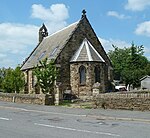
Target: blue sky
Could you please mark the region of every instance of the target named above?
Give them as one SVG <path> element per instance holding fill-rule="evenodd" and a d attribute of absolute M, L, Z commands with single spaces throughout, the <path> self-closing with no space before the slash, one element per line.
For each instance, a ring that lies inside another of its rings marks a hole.
<path fill-rule="evenodd" d="M 102 44 L 104 48 L 107 52 L 112 49 L 112 44 L 122 48 L 131 46 L 132 41 L 137 45 L 144 45 L 145 49 L 145 56 L 150 59 L 150 11 L 150 0 L 1 0 L 0 9 L 0 67 L 15 67 L 23 62 L 28 56 L 37 44 L 38 42 L 38 30 L 43 22 L 45 23 L 48 29 L 50 34 L 68 25 L 77 21 L 81 18 L 81 10 L 86 9 L 88 18 L 91 24 Z"/>

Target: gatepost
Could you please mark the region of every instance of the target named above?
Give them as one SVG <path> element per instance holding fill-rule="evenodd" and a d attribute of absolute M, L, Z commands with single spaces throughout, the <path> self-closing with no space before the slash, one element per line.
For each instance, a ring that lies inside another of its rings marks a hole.
<path fill-rule="evenodd" d="M 55 105 L 59 105 L 60 101 L 59 102 L 60 98 L 60 94 L 59 87 L 60 86 L 56 85 L 56 89 L 55 98 Z"/>

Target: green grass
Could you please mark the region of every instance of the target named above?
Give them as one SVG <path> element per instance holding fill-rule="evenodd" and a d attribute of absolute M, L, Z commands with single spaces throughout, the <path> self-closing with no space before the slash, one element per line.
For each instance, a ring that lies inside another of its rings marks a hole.
<path fill-rule="evenodd" d="M 71 101 L 67 100 L 63 100 L 61 104 L 59 105 L 62 106 L 66 106 L 71 107 L 71 103 L 72 105 Z"/>
<path fill-rule="evenodd" d="M 92 107 L 87 105 L 88 106 L 83 106 L 84 109 L 92 109 Z"/>

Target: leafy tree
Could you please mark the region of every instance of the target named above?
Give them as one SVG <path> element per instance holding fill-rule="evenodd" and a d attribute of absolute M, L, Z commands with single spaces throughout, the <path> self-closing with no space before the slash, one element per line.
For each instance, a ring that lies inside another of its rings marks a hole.
<path fill-rule="evenodd" d="M 13 72 L 13 85 L 15 92 L 19 93 L 24 87 L 25 83 L 25 80 L 23 72 L 21 71 L 19 65 L 18 68 L 17 66 Z"/>
<path fill-rule="evenodd" d="M 6 92 L 10 93 L 14 91 L 13 84 L 13 69 L 9 68 L 4 71 L 6 71 L 5 76 L 2 83 L 2 87 L 4 91 L 5 92 Z"/>
<path fill-rule="evenodd" d="M 41 87 L 43 93 L 49 93 L 53 94 L 52 91 L 53 93 L 53 89 L 54 83 L 58 75 L 58 70 L 56 68 L 54 61 L 52 60 L 49 62 L 47 58 L 43 59 L 45 60 L 39 61 L 39 65 L 36 66 L 34 71 L 35 77 L 36 75 L 38 85 Z"/>
<path fill-rule="evenodd" d="M 3 69 L 0 69 L 0 89 L 2 92 L 2 84 L 6 73 L 6 69 L 5 68 L 1 68 Z"/>
<path fill-rule="evenodd" d="M 146 74 L 150 76 L 150 60 L 145 68 L 145 70 Z"/>
<path fill-rule="evenodd" d="M 126 64 L 128 60 L 128 56 L 130 51 L 130 49 L 126 48 L 122 49 L 117 47 L 118 46 L 112 45 L 114 49 L 115 50 L 110 50 L 108 54 L 112 62 L 114 70 L 114 78 L 118 80 L 122 79 L 121 77 L 121 73 L 123 69 L 127 67 L 127 64 Z"/>
<path fill-rule="evenodd" d="M 141 46 L 137 46 L 132 43 L 131 47 L 127 48 L 123 48 L 123 49 L 117 47 L 113 45 L 114 49 L 114 51 L 110 50 L 108 54 L 111 60 L 112 60 L 112 65 L 113 63 L 114 69 L 115 79 L 120 79 L 125 82 L 126 85 L 133 85 L 133 87 L 137 87 L 139 84 L 139 79 L 146 74 L 146 68 L 149 62 L 145 56 L 143 56 L 144 52 L 144 48 L 141 44 Z"/>
<path fill-rule="evenodd" d="M 5 93 L 6 92 L 10 93 L 14 92 L 19 93 L 24 86 L 24 75 L 20 69 L 20 67 L 16 67 L 16 69 L 14 70 L 11 68 L 9 68 L 5 70 L 5 74 L 2 82 L 2 87 Z"/>

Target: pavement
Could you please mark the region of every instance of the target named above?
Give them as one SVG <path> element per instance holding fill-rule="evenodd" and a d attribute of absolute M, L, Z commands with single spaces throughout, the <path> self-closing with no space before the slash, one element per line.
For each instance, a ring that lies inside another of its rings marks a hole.
<path fill-rule="evenodd" d="M 132 111 L 123 110 L 99 109 L 88 109 L 70 108 L 59 106 L 49 106 L 39 105 L 23 104 L 4 102 L 0 102 L 0 138 L 43 138 L 47 137 L 54 138 L 92 138 L 90 137 L 97 138 L 117 137 L 126 138 L 150 138 L 150 112 Z"/>

